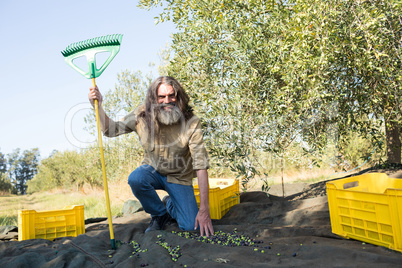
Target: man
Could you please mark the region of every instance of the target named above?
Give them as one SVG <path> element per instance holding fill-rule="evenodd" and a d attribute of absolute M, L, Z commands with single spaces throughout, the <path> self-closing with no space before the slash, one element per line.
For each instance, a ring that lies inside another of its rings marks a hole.
<path fill-rule="evenodd" d="M 176 220 L 180 229 L 185 230 L 194 230 L 200 227 L 200 234 L 208 236 L 214 233 L 209 211 L 208 157 L 203 142 L 201 126 L 199 118 L 193 114 L 192 109 L 189 105 L 189 97 L 176 79 L 166 76 L 154 80 L 148 90 L 145 103 L 118 121 L 114 121 L 109 118 L 102 107 L 102 96 L 97 87 L 91 87 L 88 97 L 94 107 L 94 99 L 98 100 L 101 128 L 105 136 L 112 137 L 135 131 L 139 136 L 140 141 L 144 149 L 144 159 L 141 165 L 129 175 L 128 181 L 133 193 L 141 203 L 145 211 L 151 215 L 151 222 L 145 232 L 156 230 L 163 230 L 172 218 Z M 191 179 L 197 176 L 200 193 L 200 207 L 198 211 Z M 155 190 L 163 188 L 169 195 L 161 201 Z"/>

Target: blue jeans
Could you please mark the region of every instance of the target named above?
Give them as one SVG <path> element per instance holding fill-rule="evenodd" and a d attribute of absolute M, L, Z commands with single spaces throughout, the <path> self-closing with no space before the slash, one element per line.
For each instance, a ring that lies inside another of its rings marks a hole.
<path fill-rule="evenodd" d="M 141 165 L 130 174 L 128 178 L 128 183 L 130 186 L 135 197 L 139 200 L 145 211 L 151 215 L 151 217 L 157 216 L 161 216 L 168 212 L 172 218 L 176 220 L 180 229 L 188 231 L 190 230 L 194 230 L 196 216 L 198 212 L 198 208 L 194 194 L 193 186 L 181 185 L 167 182 L 167 177 L 162 175 L 149 165 Z M 167 203 L 166 208 L 156 192 L 156 190 L 164 190 L 169 194 L 170 199 Z"/>

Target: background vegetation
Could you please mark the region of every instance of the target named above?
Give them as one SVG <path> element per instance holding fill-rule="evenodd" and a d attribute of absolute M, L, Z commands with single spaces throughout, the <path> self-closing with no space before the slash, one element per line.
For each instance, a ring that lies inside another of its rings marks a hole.
<path fill-rule="evenodd" d="M 196 109 L 204 118 L 207 142 L 211 155 L 219 159 L 218 164 L 228 166 L 246 179 L 265 172 L 257 156 L 262 152 L 271 153 L 283 160 L 294 142 L 303 148 L 312 163 L 320 163 L 324 158 L 320 157 L 330 149 L 334 152 L 334 158 L 344 158 L 351 133 L 365 139 L 374 147 L 386 140 L 387 162 L 401 163 L 401 146 L 400 142 L 402 78 L 401 61 L 402 34 L 401 17 L 402 5 L 401 1 L 323 1 L 317 0 L 273 1 L 253 0 L 249 1 L 141 0 L 139 6 L 148 9 L 161 5 L 164 10 L 157 19 L 161 22 L 171 19 L 179 30 L 173 35 L 172 56 L 166 72 L 180 80 L 191 94 Z"/>

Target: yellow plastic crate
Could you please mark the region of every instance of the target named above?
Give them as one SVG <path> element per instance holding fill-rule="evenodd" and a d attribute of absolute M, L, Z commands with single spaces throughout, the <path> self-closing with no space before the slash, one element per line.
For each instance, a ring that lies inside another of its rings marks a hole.
<path fill-rule="evenodd" d="M 19 241 L 30 239 L 45 239 L 52 240 L 59 237 L 72 236 L 74 237 L 79 235 L 85 233 L 84 210 L 83 204 L 78 206 L 68 206 L 61 210 L 42 211 L 38 212 L 34 210 L 19 210 L 18 215 L 18 235 Z"/>
<path fill-rule="evenodd" d="M 382 173 L 371 173 L 337 180 L 326 183 L 332 231 L 334 233 L 345 238 L 350 238 L 385 247 L 402 252 L 402 179 L 393 179 Z"/>
<path fill-rule="evenodd" d="M 239 190 L 239 179 L 224 179 L 220 180 L 214 179 L 210 179 L 209 182 L 210 189 L 209 190 L 209 202 L 211 219 L 221 219 L 229 210 L 233 206 L 240 203 Z M 194 191 L 197 202 L 199 208 L 200 202 L 199 189 L 197 184 L 194 187 Z"/>

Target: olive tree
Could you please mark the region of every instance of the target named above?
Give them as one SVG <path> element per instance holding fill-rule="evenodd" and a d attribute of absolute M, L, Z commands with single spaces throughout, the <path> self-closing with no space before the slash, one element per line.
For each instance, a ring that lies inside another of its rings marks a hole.
<path fill-rule="evenodd" d="M 304 0 L 286 1 L 181 1 L 141 0 L 139 6 L 146 9 L 158 6 L 165 8 L 156 21 L 172 20 L 179 31 L 173 35 L 172 49 L 173 53 L 168 72 L 184 83 L 194 101 L 195 107 L 203 116 L 210 152 L 224 164 L 228 164 L 246 178 L 257 173 L 258 160 L 255 155 L 256 150 L 272 151 L 283 157 L 292 141 L 301 143 L 308 152 L 323 152 L 331 139 L 340 146 L 349 131 L 358 131 L 377 143 L 384 134 L 381 127 L 385 126 L 389 162 L 400 162 L 400 144 L 399 140 L 401 77 L 400 61 L 401 38 L 401 3 L 397 1 L 308 1 Z"/>
<path fill-rule="evenodd" d="M 244 185 L 252 177 L 266 171 L 267 167 L 263 167 L 258 156 L 258 151 L 273 152 L 283 159 L 287 148 L 294 142 L 302 142 L 301 136 L 305 132 L 313 132 L 323 140 L 322 133 L 312 131 L 316 123 L 330 116 L 328 110 L 333 109 L 332 102 L 323 102 L 320 82 L 314 74 L 318 71 L 324 72 L 323 64 L 319 64 L 321 51 L 307 44 L 313 37 L 305 33 L 306 27 L 300 27 L 298 15 L 290 2 L 272 1 L 167 1 L 164 11 L 159 17 L 158 21 L 171 20 L 176 24 L 178 32 L 173 35 L 172 49 L 174 54 L 169 65 L 169 74 L 175 76 L 186 86 L 193 100 L 195 108 L 202 116 L 206 133 L 208 147 L 217 164 L 228 165 L 243 178 Z M 142 8 L 151 8 L 165 2 L 144 0 L 139 3 Z"/>

